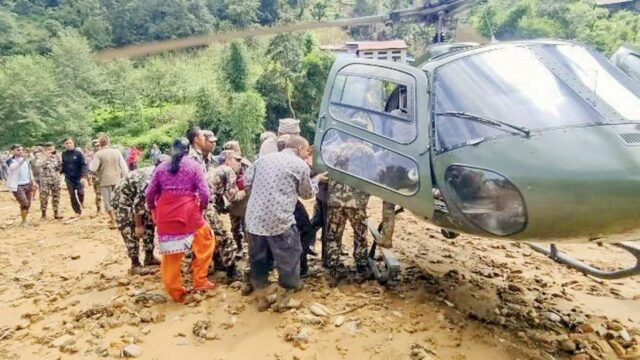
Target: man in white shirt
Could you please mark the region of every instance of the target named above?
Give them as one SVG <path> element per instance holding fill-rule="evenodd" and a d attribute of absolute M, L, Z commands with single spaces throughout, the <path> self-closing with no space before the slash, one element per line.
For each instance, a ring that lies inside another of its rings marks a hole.
<path fill-rule="evenodd" d="M 28 227 L 27 218 L 33 196 L 38 186 L 35 184 L 32 170 L 28 160 L 24 155 L 24 149 L 22 145 L 18 144 L 14 144 L 11 148 L 12 156 L 6 162 L 8 169 L 8 173 L 6 185 L 20 205 L 21 222 L 21 226 Z"/>

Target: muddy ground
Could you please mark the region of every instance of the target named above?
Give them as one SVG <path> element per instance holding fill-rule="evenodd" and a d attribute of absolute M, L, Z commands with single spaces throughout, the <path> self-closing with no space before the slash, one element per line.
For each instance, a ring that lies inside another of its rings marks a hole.
<path fill-rule="evenodd" d="M 241 297 L 238 282 L 227 285 L 220 281 L 215 291 L 189 296 L 185 305 L 166 301 L 156 268 L 143 275 L 129 276 L 125 248 L 117 231 L 108 229 L 105 217 L 94 218 L 93 194 L 88 191 L 86 216 L 71 224 L 53 220 L 39 221 L 39 203 L 35 203 L 31 229 L 18 227 L 17 206 L 7 191 L 0 194 L 0 359 L 114 358 L 125 355 L 148 359 L 188 358 L 195 359 L 507 359 L 640 359 L 640 279 L 599 281 L 555 264 L 521 244 L 464 236 L 447 241 L 436 228 L 405 213 L 398 218 L 394 249 L 403 266 L 399 285 L 388 289 L 372 281 L 363 284 L 347 283 L 331 289 L 316 260 L 313 264 L 319 271 L 296 296 L 304 307 L 284 313 L 258 312 L 253 297 Z M 631 263 L 632 258 L 616 248 L 591 244 L 562 247 L 579 258 L 608 269 Z M 63 216 L 72 216 L 67 195 L 63 194 Z M 378 218 L 380 202 L 372 201 L 370 212 Z M 350 247 L 351 231 L 346 231 L 344 244 Z"/>

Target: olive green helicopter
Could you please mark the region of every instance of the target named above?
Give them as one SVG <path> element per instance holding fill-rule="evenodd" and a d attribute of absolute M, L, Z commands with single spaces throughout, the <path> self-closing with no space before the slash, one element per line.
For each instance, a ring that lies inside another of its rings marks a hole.
<path fill-rule="evenodd" d="M 426 62 L 412 66 L 398 62 L 371 60 L 354 57 L 337 57 L 328 77 L 316 128 L 314 166 L 319 171 L 328 171 L 330 177 L 396 205 L 444 229 L 443 234 L 452 238 L 459 232 L 525 243 L 554 260 L 598 278 L 614 279 L 640 274 L 640 248 L 630 242 L 640 239 L 640 86 L 601 54 L 576 42 L 555 40 L 444 44 L 448 20 L 477 1 L 463 0 L 432 0 L 418 8 L 398 11 L 390 14 L 208 35 L 148 44 L 138 44 L 99 53 L 102 59 L 145 55 L 242 37 L 326 27 L 406 22 L 438 24 L 433 46 Z M 607 242 L 630 252 L 636 259 L 635 266 L 615 271 L 604 271 L 574 259 L 558 250 L 555 244 Z M 380 283 L 393 283 L 400 269 L 398 262 L 390 249 L 376 249 L 375 241 L 369 254 L 371 268 Z M 375 239 L 380 239 L 380 228 L 369 224 Z"/>

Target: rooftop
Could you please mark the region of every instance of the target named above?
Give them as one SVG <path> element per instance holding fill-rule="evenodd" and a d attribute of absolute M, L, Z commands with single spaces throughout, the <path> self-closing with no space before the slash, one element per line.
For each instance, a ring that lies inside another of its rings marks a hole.
<path fill-rule="evenodd" d="M 385 41 L 353 41 L 345 43 L 347 47 L 351 47 L 355 46 L 359 50 L 372 50 L 395 49 L 407 49 L 408 47 L 404 40 L 389 40 Z"/>

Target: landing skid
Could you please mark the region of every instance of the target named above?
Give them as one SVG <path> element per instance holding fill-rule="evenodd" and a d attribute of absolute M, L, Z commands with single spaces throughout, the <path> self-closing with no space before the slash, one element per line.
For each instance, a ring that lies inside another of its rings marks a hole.
<path fill-rule="evenodd" d="M 375 240 L 381 237 L 378 227 L 373 225 L 370 219 L 368 220 L 367 225 L 374 239 L 367 258 L 369 267 L 377 281 L 382 285 L 386 285 L 393 286 L 397 284 L 397 279 L 400 272 L 400 264 L 392 249 L 380 248 L 381 259 L 384 264 L 379 268 L 376 255 L 377 244 Z"/>
<path fill-rule="evenodd" d="M 552 244 L 548 247 L 535 244 L 526 244 L 534 250 L 545 255 L 546 256 L 559 263 L 570 267 L 597 278 L 608 280 L 612 280 L 624 278 L 637 275 L 640 275 L 640 247 L 630 242 L 611 244 L 629 252 L 636 258 L 636 266 L 616 271 L 604 271 L 587 264 L 568 255 L 558 251 L 556 245 Z"/>
<path fill-rule="evenodd" d="M 391 249 L 381 247 L 380 252 L 381 256 L 376 259 L 377 240 L 382 238 L 380 232 L 382 228 L 382 224 L 375 226 L 369 218 L 367 225 L 374 239 L 367 258 L 369 267 L 376 280 L 382 285 L 395 286 L 398 280 L 398 276 L 400 272 L 400 264 L 394 253 Z M 398 208 L 394 210 L 396 215 L 403 212 L 404 208 Z M 383 265 L 379 267 L 377 262 L 382 259 Z"/>

